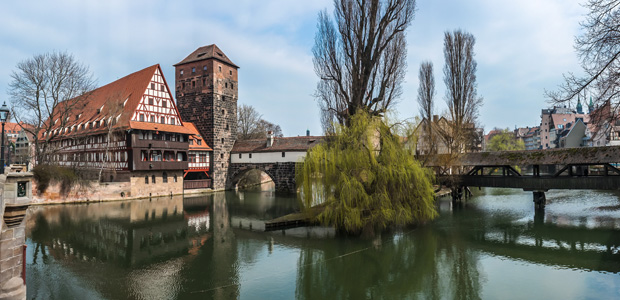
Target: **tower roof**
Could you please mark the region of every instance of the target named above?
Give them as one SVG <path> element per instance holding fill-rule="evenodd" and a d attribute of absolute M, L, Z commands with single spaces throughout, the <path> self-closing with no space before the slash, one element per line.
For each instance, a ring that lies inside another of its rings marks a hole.
<path fill-rule="evenodd" d="M 201 47 L 197 49 L 180 62 L 174 65 L 175 67 L 181 65 L 193 62 L 198 61 L 209 59 L 215 59 L 230 65 L 236 68 L 240 68 L 235 64 L 225 55 L 221 49 L 214 44 L 210 45 Z"/>

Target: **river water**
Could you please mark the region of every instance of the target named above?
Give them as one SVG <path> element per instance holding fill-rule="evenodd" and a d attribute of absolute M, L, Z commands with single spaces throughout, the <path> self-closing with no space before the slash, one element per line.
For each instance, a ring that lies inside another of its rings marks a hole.
<path fill-rule="evenodd" d="M 448 199 L 439 199 L 438 206 L 440 217 L 425 226 L 395 230 L 370 239 L 336 236 L 333 229 L 316 227 L 264 232 L 264 221 L 298 210 L 295 196 L 284 197 L 269 191 L 223 192 L 199 197 L 169 198 L 123 202 L 30 207 L 27 221 L 27 299 L 620 299 L 620 194 L 615 192 L 589 191 L 552 191 L 547 193 L 547 207 L 541 214 L 534 211 L 531 193 L 510 189 L 482 189 L 466 202 L 454 204 Z"/>

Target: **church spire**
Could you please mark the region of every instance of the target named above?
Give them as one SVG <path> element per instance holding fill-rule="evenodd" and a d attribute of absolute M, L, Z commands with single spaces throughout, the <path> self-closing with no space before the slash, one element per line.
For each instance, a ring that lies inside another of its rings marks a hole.
<path fill-rule="evenodd" d="M 578 102 L 576 108 L 576 109 L 577 114 L 583 114 L 583 109 L 582 105 L 580 101 L 580 95 L 578 95 Z"/>

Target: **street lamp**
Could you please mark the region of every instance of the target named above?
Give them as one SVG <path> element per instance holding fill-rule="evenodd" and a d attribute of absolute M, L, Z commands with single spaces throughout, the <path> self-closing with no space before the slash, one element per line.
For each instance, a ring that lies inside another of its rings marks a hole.
<path fill-rule="evenodd" d="M 1 144 L 0 165 L 0 174 L 4 174 L 5 166 L 4 151 L 5 153 L 5 143 L 4 139 L 5 133 L 5 124 L 9 116 L 9 110 L 5 103 L 3 103 L 3 104 L 0 108 L 0 121 L 2 124 L 2 130 Z"/>

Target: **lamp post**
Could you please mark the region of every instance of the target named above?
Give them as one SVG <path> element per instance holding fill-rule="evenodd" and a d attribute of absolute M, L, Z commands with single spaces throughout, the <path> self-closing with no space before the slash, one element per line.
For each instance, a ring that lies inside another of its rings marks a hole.
<path fill-rule="evenodd" d="M 5 124 L 8 118 L 9 114 L 9 110 L 5 103 L 3 103 L 3 104 L 0 108 L 0 122 L 2 123 L 1 140 L 1 145 L 0 150 L 1 148 L 0 161 L 0 174 L 4 174 L 5 166 L 5 161 L 4 157 L 5 153 L 5 143 L 4 139 L 5 133 Z"/>

